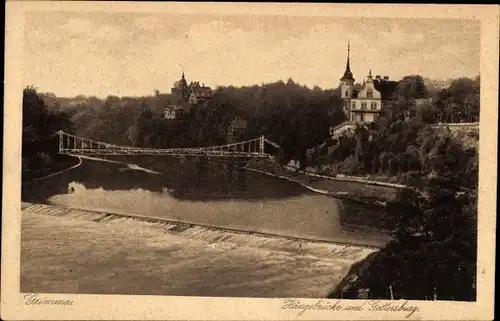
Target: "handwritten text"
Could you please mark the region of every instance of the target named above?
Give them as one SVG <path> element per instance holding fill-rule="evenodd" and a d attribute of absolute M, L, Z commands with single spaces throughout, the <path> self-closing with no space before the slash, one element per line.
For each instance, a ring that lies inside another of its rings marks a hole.
<path fill-rule="evenodd" d="M 38 293 L 30 293 L 25 295 L 24 294 L 25 304 L 26 305 L 73 305 L 74 302 L 71 300 L 62 300 L 48 299 L 39 295 Z"/>
<path fill-rule="evenodd" d="M 291 310 L 301 310 L 300 314 L 301 314 L 308 310 L 340 311 L 360 311 L 383 312 L 404 312 L 407 319 L 419 310 L 419 306 L 408 305 L 408 301 L 389 302 L 385 302 L 377 300 L 369 300 L 358 303 L 348 303 L 338 300 L 333 302 L 322 300 L 320 300 L 314 303 L 310 303 L 306 304 L 296 299 L 285 299 L 283 302 L 282 309 Z"/>

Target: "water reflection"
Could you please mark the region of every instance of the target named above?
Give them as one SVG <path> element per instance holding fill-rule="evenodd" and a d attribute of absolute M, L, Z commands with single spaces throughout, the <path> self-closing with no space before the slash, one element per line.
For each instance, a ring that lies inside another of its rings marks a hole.
<path fill-rule="evenodd" d="M 175 198 L 202 201 L 211 201 L 233 199 L 249 200 L 256 199 L 280 199 L 311 193 L 306 190 L 289 183 L 255 173 L 239 170 L 244 163 L 221 161 L 210 162 L 202 159 L 189 159 L 182 161 L 169 157 L 137 157 L 127 160 L 149 171 L 138 170 L 124 164 L 108 163 L 86 159 L 79 168 L 36 183 L 23 185 L 23 201 L 43 201 L 55 195 L 67 192 L 68 184 L 74 181 L 81 183 L 89 189 L 122 190 L 141 189 L 153 192 L 160 192 L 168 189 L 170 194 Z M 112 158 L 113 161 L 122 161 L 125 159 Z M 151 171 L 161 174 L 152 174 Z"/>
<path fill-rule="evenodd" d="M 141 157 L 132 160 L 137 166 L 121 163 L 105 163 L 93 160 L 85 160 L 79 168 L 37 183 L 23 186 L 23 201 L 50 202 L 80 207 L 99 208 L 191 221 L 198 223 L 279 233 L 296 236 L 321 238 L 374 245 L 381 244 L 387 240 L 387 233 L 383 231 L 383 216 L 380 208 L 366 206 L 313 193 L 293 183 L 251 172 L 237 169 L 244 164 L 233 162 L 211 162 L 201 159 L 186 159 L 182 161 L 166 157 Z M 77 184 L 73 193 L 68 194 L 69 184 Z"/>

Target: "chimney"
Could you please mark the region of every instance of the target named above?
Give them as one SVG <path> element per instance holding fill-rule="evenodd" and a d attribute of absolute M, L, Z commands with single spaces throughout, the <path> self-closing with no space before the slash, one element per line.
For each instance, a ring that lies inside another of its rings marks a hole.
<path fill-rule="evenodd" d="M 384 80 L 388 81 L 389 80 L 389 76 L 384 76 Z"/>
<path fill-rule="evenodd" d="M 376 77 L 376 80 L 380 80 L 381 78 L 381 76 L 380 75 L 376 75 L 375 79 Z"/>

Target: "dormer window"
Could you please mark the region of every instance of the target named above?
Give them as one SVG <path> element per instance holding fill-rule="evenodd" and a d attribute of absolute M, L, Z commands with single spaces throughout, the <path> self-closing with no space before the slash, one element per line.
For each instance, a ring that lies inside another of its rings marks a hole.
<path fill-rule="evenodd" d="M 367 90 L 367 98 L 373 98 L 373 91 L 369 90 L 368 92 Z"/>

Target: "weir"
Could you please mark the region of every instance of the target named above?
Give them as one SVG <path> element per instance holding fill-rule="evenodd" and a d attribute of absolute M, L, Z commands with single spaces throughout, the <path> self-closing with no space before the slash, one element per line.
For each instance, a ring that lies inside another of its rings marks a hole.
<path fill-rule="evenodd" d="M 23 240 L 21 245 L 25 264 L 22 280 L 34 280 L 20 284 L 23 291 L 33 293 L 46 291 L 44 284 L 55 282 L 66 285 L 62 292 L 78 288 L 79 293 L 139 294 L 261 297 L 308 297 L 325 298 L 355 263 L 378 251 L 379 247 L 363 237 L 338 237 L 337 233 L 322 233 L 328 224 L 321 224 L 317 230 L 298 221 L 288 225 L 302 228 L 275 228 L 273 221 L 282 221 L 274 215 L 259 218 L 267 212 L 256 205 L 261 202 L 240 202 L 245 210 L 234 209 L 233 200 L 214 204 L 179 200 L 145 188 L 137 190 L 122 185 L 122 191 L 110 192 L 107 185 L 101 190 L 94 187 L 69 194 L 64 191 L 45 199 L 52 204 L 22 203 Z M 96 159 L 85 162 L 86 167 L 79 170 L 84 173 L 97 171 L 100 183 L 119 176 L 123 179 L 132 178 L 135 187 L 138 180 L 161 183 L 161 176 L 140 174 L 122 169 L 137 167 L 122 162 Z M 272 196 L 273 200 L 260 198 L 270 211 L 277 204 L 282 208 L 281 200 L 267 190 L 284 190 L 288 200 L 290 196 L 279 180 L 272 180 L 272 186 L 258 174 L 253 181 L 246 171 L 231 171 L 230 180 L 234 193 L 238 183 Z M 320 209 L 312 214 L 309 208 L 296 209 L 292 197 L 283 217 L 295 218 L 290 213 L 304 213 L 308 217 L 321 213 L 320 217 L 329 223 L 331 215 Z M 238 158 L 217 162 L 221 172 L 243 165 L 244 159 Z M 53 182 L 59 186 L 75 180 L 83 184 L 89 183 L 75 174 L 75 178 L 70 175 Z M 43 272 L 28 268 L 40 259 L 37 252 L 49 263 Z M 131 198 L 131 193 L 151 205 L 145 208 L 127 203 Z M 95 274 L 96 268 L 110 271 L 106 277 L 96 279 L 84 277 Z M 78 275 L 68 278 L 66 273 L 50 274 L 49 267 L 65 271 L 78 271 Z M 163 215 L 172 201 L 174 205 L 171 216 L 157 217 L 149 215 Z M 199 165 L 210 162 L 208 158 L 201 157 L 191 160 Z M 203 175 L 209 172 L 204 166 L 196 166 Z M 253 213 L 258 219 L 252 221 L 245 213 Z M 107 204 L 124 204 L 110 209 Z M 232 218 L 229 220 L 217 219 L 220 215 Z M 43 249 L 39 245 L 41 239 L 45 241 Z M 127 273 L 123 273 L 123 266 L 127 266 Z M 299 237 L 289 235 L 305 235 Z"/>
<path fill-rule="evenodd" d="M 242 297 L 282 297 L 325 298 L 347 273 L 352 265 L 364 259 L 377 250 L 358 246 L 343 245 L 258 234 L 243 233 L 184 223 L 148 221 L 114 214 L 98 213 L 40 204 L 23 204 L 21 253 L 22 263 L 20 288 L 23 293 L 46 293 L 48 284 L 61 284 L 57 293 L 101 294 L 162 295 Z M 35 263 L 41 260 L 47 264 L 41 265 Z M 53 273 L 54 269 L 64 273 Z"/>
<path fill-rule="evenodd" d="M 139 224 L 146 227 L 163 229 L 187 238 L 193 238 L 210 242 L 222 242 L 231 243 L 240 246 L 244 246 L 284 250 L 306 250 L 318 255 L 334 254 L 341 246 L 342 252 L 337 254 L 344 255 L 351 251 L 357 252 L 361 250 L 376 251 L 380 247 L 359 244 L 336 242 L 325 239 L 310 237 L 297 237 L 265 231 L 253 231 L 191 222 L 138 215 L 100 210 L 75 208 L 61 206 L 27 203 L 22 202 L 22 212 L 28 214 L 39 214 L 64 217 L 72 219 L 86 220 L 101 223 L 121 223 L 125 222 L 135 225 Z"/>

